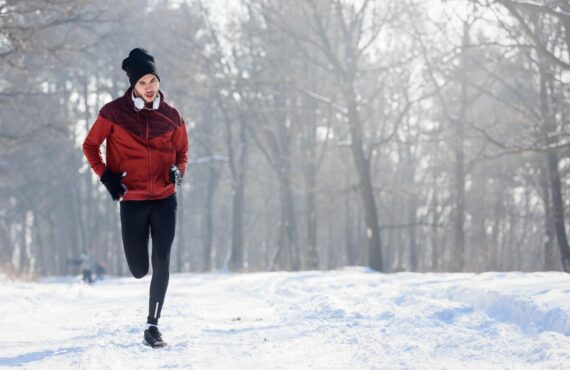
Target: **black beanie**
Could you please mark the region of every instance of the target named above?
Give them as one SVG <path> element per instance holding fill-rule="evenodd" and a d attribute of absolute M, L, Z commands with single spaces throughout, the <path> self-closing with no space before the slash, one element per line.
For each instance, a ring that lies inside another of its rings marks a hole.
<path fill-rule="evenodd" d="M 154 60 L 154 57 L 148 53 L 145 49 L 140 48 L 136 48 L 131 50 L 128 57 L 123 60 L 122 65 L 122 69 L 126 72 L 130 82 L 130 85 L 133 87 L 139 79 L 143 76 L 147 74 L 152 74 L 156 75 L 159 81 L 160 81 Z"/>

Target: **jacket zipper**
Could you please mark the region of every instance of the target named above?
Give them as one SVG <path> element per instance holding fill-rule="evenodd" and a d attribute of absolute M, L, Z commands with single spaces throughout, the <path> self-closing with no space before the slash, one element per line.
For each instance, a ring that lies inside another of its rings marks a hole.
<path fill-rule="evenodd" d="M 153 197 L 152 171 L 151 167 L 152 161 L 151 156 L 152 152 L 149 143 L 148 134 L 149 136 L 149 128 L 148 113 L 146 116 L 146 124 L 147 122 L 146 129 L 146 137 L 148 154 L 149 162 L 149 178 L 150 190 L 150 194 L 151 200 Z"/>

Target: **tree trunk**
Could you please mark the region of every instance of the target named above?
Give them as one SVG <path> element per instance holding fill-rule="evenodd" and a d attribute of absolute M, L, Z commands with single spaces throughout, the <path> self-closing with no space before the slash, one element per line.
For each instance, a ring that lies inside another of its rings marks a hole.
<path fill-rule="evenodd" d="M 565 223 L 564 206 L 562 194 L 560 175 L 558 165 L 558 157 L 555 150 L 552 149 L 547 151 L 547 157 L 553 204 L 553 210 L 552 215 L 559 248 L 561 256 L 562 265 L 565 272 L 570 272 L 570 249 L 565 228 Z"/>
<path fill-rule="evenodd" d="M 204 206 L 204 247 L 203 245 L 204 256 L 202 270 L 205 271 L 210 271 L 212 267 L 213 232 L 214 223 L 213 220 L 213 201 L 219 178 L 219 173 L 214 168 L 210 167 L 208 169 L 208 177 L 206 189 L 206 198 Z"/>
<path fill-rule="evenodd" d="M 317 248 L 317 213 L 316 190 L 316 182 L 315 169 L 309 169 L 306 178 L 306 194 L 307 232 L 308 254 L 307 269 L 318 269 L 319 263 Z"/>
<path fill-rule="evenodd" d="M 282 162 L 278 177 L 279 179 L 279 190 L 281 210 L 280 227 L 278 239 L 278 249 L 274 258 L 275 266 L 296 271 L 300 270 L 300 259 L 298 251 L 297 240 L 296 220 L 294 208 L 294 200 L 290 180 L 290 169 L 288 164 Z"/>
<path fill-rule="evenodd" d="M 354 88 L 351 84 L 345 91 L 345 97 L 348 102 L 348 114 L 351 136 L 351 147 L 352 155 L 357 171 L 359 179 L 359 188 L 365 214 L 365 234 L 367 242 L 368 254 L 368 264 L 373 269 L 382 272 L 384 271 L 380 233 L 378 225 L 378 218 L 376 204 L 370 172 L 370 163 L 368 158 L 366 158 L 363 146 L 363 130 L 361 121 L 357 109 L 356 96 Z"/>
<path fill-rule="evenodd" d="M 303 161 L 303 169 L 305 184 L 305 200 L 306 216 L 307 238 L 308 249 L 307 254 L 307 262 L 306 267 L 309 269 L 318 269 L 319 265 L 317 247 L 317 206 L 316 181 L 315 148 L 316 144 L 315 135 L 316 128 L 312 124 L 307 124 L 301 145 L 301 153 Z"/>
<path fill-rule="evenodd" d="M 232 209 L 232 241 L 230 266 L 232 270 L 241 270 L 244 266 L 244 231 L 245 197 L 245 184 L 248 154 L 248 145 L 246 133 L 246 122 L 240 111 L 239 153 L 238 162 L 234 163 L 233 149 L 231 139 L 228 139 L 228 150 L 230 153 L 231 168 L 233 182 L 232 186 L 233 190 Z M 227 120 L 227 134 L 231 136 L 231 127 Z"/>
<path fill-rule="evenodd" d="M 565 228 L 564 200 L 562 194 L 562 188 L 559 169 L 559 161 L 556 149 L 549 149 L 546 153 L 550 188 L 553 204 L 552 211 L 553 222 L 556 235 L 561 256 L 562 266 L 565 272 L 570 272 L 570 249 Z M 549 134 L 555 130 L 553 119 L 548 101 L 548 93 L 547 88 L 548 80 L 552 76 L 544 69 L 547 67 L 541 66 L 540 71 L 540 85 L 541 107 L 541 113 L 545 127 L 544 131 L 547 145 L 554 145 L 554 138 Z"/>
<path fill-rule="evenodd" d="M 239 173 L 236 186 L 233 193 L 232 210 L 232 239 L 230 267 L 231 267 L 232 271 L 240 271 L 243 267 L 243 251 L 244 243 L 243 226 L 244 204 L 244 192 L 245 188 L 244 179 L 244 172 Z"/>
<path fill-rule="evenodd" d="M 417 227 L 415 226 L 417 222 L 417 216 L 416 218 L 417 211 L 418 197 L 414 193 L 409 201 L 408 208 L 408 222 L 410 226 L 408 229 L 409 242 L 410 248 L 410 271 L 414 272 L 418 271 L 419 265 L 419 257 L 418 244 L 416 239 L 417 231 Z"/>
<path fill-rule="evenodd" d="M 486 177 L 483 171 L 473 172 L 473 185 L 471 189 L 472 194 L 471 199 L 476 199 L 480 201 L 473 202 L 470 206 L 472 214 L 472 226 L 470 232 L 470 247 L 467 256 L 469 262 L 468 267 L 469 271 L 481 271 L 485 269 L 486 265 L 489 246 L 489 242 L 487 239 L 486 224 L 487 204 L 486 199 L 488 199 L 487 192 L 487 182 Z"/>
<path fill-rule="evenodd" d="M 492 243 L 487 259 L 486 269 L 494 271 L 498 270 L 500 266 L 499 261 L 500 255 L 500 251 L 504 246 L 500 240 L 502 235 L 504 235 L 504 230 L 501 231 L 505 215 L 504 204 L 504 195 L 505 191 L 503 185 L 499 182 L 497 182 L 494 187 L 495 191 L 495 198 L 493 210 L 493 225 L 490 243 Z"/>
<path fill-rule="evenodd" d="M 544 211 L 544 227 L 545 233 L 543 255 L 543 268 L 547 271 L 557 270 L 558 266 L 556 258 L 555 247 L 554 245 L 556 237 L 556 233 L 554 225 L 554 220 L 552 208 L 550 186 L 548 176 L 548 165 L 545 160 L 543 165 L 539 165 L 542 191 L 542 196 Z"/>
<path fill-rule="evenodd" d="M 455 213 L 453 218 L 454 222 L 453 242 L 450 265 L 450 271 L 460 272 L 464 270 L 465 246 L 465 175 L 464 152 L 464 143 L 465 139 L 464 128 L 466 116 L 467 100 L 467 83 L 465 75 L 467 72 L 467 49 L 469 42 L 469 26 L 465 21 L 463 32 L 462 51 L 460 72 L 460 109 L 458 118 L 454 122 L 456 135 L 454 143 L 454 149 L 455 165 L 454 169 L 455 187 Z"/>
<path fill-rule="evenodd" d="M 436 168 L 437 167 L 433 166 L 431 174 L 432 184 L 431 183 L 432 194 L 432 198 L 430 203 L 431 221 L 431 233 L 430 237 L 431 247 L 431 270 L 436 273 L 439 269 L 439 263 L 440 259 L 439 250 L 439 237 L 438 239 L 439 232 L 437 224 L 439 223 L 439 203 L 437 181 L 437 173 Z M 437 151 L 437 145 L 436 148 Z"/>

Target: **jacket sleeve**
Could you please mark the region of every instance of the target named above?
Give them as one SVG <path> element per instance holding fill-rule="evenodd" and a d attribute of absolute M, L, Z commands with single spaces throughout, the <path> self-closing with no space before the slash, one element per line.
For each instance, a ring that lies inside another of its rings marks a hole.
<path fill-rule="evenodd" d="M 102 143 L 109 135 L 111 131 L 111 123 L 106 119 L 100 115 L 99 116 L 91 128 L 83 144 L 83 151 L 91 167 L 100 178 L 106 170 L 106 166 L 102 158 L 100 148 Z"/>
<path fill-rule="evenodd" d="M 186 126 L 182 120 L 182 124 L 178 127 L 174 133 L 172 140 L 175 148 L 176 154 L 176 161 L 175 165 L 178 167 L 183 177 L 185 174 L 187 165 L 188 157 L 188 140 Z"/>

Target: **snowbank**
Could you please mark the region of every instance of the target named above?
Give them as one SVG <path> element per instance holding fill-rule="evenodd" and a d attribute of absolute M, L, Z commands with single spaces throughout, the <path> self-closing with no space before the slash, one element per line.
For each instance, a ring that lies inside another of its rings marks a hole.
<path fill-rule="evenodd" d="M 84 285 L 77 276 L 47 279 L 39 283 L 0 282 L 0 314 L 10 333 L 0 337 L 0 367 L 20 366 L 31 369 L 82 368 L 112 369 L 127 368 L 149 369 L 172 367 L 188 369 L 308 369 L 568 369 L 570 362 L 569 316 L 570 312 L 570 276 L 563 273 L 418 274 L 414 273 L 380 274 L 363 268 L 348 268 L 341 271 L 288 273 L 284 272 L 248 274 L 172 274 L 160 325 L 169 346 L 159 351 L 142 345 L 142 334 L 147 308 L 149 276 L 139 280 L 132 278 L 113 278 L 91 285 Z"/>

